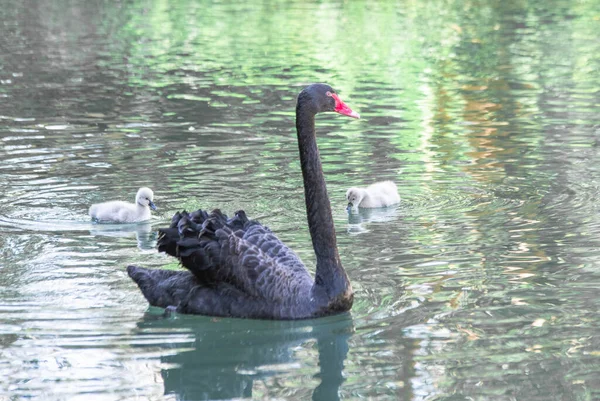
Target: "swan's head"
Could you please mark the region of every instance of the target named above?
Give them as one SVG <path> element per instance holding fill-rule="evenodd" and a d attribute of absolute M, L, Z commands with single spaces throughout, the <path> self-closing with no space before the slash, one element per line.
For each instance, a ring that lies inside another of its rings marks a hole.
<path fill-rule="evenodd" d="M 348 202 L 347 210 L 353 210 L 357 211 L 359 205 L 365 196 L 366 191 L 361 188 L 349 188 L 346 193 L 346 198 Z"/>
<path fill-rule="evenodd" d="M 334 111 L 334 112 L 354 118 L 360 118 L 360 115 L 349 108 L 339 97 L 333 88 L 326 84 L 316 83 L 318 84 L 312 84 L 305 88 L 298 96 L 298 107 L 303 106 L 310 110 L 315 114 L 322 112 Z"/>
<path fill-rule="evenodd" d="M 138 191 L 136 195 L 136 203 L 144 207 L 149 207 L 153 210 L 157 209 L 156 205 L 153 202 L 153 191 L 149 188 L 145 187 L 141 187 Z"/>

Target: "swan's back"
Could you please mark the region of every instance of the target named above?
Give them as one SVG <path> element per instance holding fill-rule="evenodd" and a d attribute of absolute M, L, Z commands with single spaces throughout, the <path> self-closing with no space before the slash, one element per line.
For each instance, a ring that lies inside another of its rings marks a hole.
<path fill-rule="evenodd" d="M 219 296 L 213 298 L 223 301 L 235 302 L 238 297 L 240 302 L 253 303 L 259 314 L 266 308 L 282 318 L 297 318 L 308 317 L 311 292 L 314 282 L 304 265 L 296 254 L 286 246 L 266 227 L 255 221 L 249 220 L 243 211 L 237 211 L 234 217 L 229 218 L 218 210 L 208 213 L 202 209 L 192 213 L 182 212 L 175 215 L 169 228 L 160 230 L 158 249 L 178 258 L 183 266 L 192 273 L 198 286 L 218 290 Z M 173 305 L 174 299 L 169 299 L 166 306 L 163 301 L 153 303 L 151 299 L 161 297 L 145 296 L 154 306 L 168 307 L 180 304 L 180 308 L 194 308 L 184 299 L 178 299 Z M 154 291 L 154 284 L 150 283 L 144 286 L 132 275 L 146 296 L 146 291 Z M 212 310 L 203 314 L 219 315 L 218 311 Z M 185 310 L 189 313 L 200 313 L 194 310 Z"/>
<path fill-rule="evenodd" d="M 400 197 L 395 183 L 391 181 L 383 181 L 372 184 L 365 188 L 366 195 L 362 202 L 359 205 L 360 207 L 371 208 L 385 207 L 400 203 Z"/>

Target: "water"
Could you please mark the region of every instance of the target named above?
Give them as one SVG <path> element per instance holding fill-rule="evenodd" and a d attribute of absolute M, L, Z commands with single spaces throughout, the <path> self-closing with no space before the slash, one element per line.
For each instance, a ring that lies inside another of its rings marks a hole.
<path fill-rule="evenodd" d="M 0 398 L 14 400 L 229 399 L 576 400 L 600 399 L 600 351 L 597 289 L 600 283 L 599 151 L 600 117 L 600 6 L 594 1 L 503 2 L 489 1 L 375 2 L 305 1 L 222 2 L 216 1 L 44 2 L 0 1 Z M 313 81 L 329 82 L 362 118 L 359 122 L 330 114 L 317 118 L 318 137 L 343 261 L 355 290 L 355 304 L 350 314 L 302 322 L 269 322 L 168 315 L 149 307 L 125 271 L 126 264 L 176 268 L 176 262 L 155 251 L 156 231 L 176 210 L 219 207 L 229 213 L 241 208 L 270 227 L 313 269 L 314 263 L 306 222 L 294 127 L 294 101 L 302 86 Z M 152 187 L 159 212 L 149 224 L 117 226 L 92 225 L 86 214 L 91 203 L 113 199 L 133 200 L 139 186 Z M 398 208 L 347 215 L 344 196 L 347 187 L 394 179 L 404 200 Z"/>

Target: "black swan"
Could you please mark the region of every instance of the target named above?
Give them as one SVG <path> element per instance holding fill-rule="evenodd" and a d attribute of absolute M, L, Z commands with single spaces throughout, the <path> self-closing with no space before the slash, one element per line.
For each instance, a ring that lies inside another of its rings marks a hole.
<path fill-rule="evenodd" d="M 315 134 L 315 115 L 320 112 L 333 111 L 355 118 L 360 116 L 342 102 L 333 89 L 325 84 L 311 84 L 298 95 L 296 111 L 296 124 L 301 166 L 303 175 L 308 224 L 317 263 L 314 281 L 296 254 L 279 240 L 267 227 L 248 219 L 243 211 L 237 211 L 231 219 L 217 209 L 210 213 L 203 211 L 176 213 L 169 228 L 161 229 L 157 249 L 178 258 L 189 271 L 155 270 L 132 266 L 127 267 L 128 275 L 135 281 L 150 304 L 154 306 L 173 309 L 180 313 L 259 319 L 304 319 L 341 313 L 350 310 L 353 302 L 353 291 L 338 254 L 334 225 Z"/>

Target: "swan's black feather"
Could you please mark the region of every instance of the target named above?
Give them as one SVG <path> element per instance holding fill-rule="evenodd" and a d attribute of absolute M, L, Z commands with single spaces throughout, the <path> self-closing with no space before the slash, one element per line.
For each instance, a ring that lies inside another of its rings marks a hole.
<path fill-rule="evenodd" d="M 172 223 L 179 230 L 176 237 L 172 228 L 160 229 L 159 249 L 179 259 L 182 265 L 195 275 L 200 284 L 211 285 L 218 283 L 226 283 L 248 295 L 284 305 L 292 298 L 303 292 L 309 293 L 312 283 L 312 279 L 301 261 L 295 253 L 281 242 L 268 228 L 255 221 L 249 220 L 243 211 L 238 211 L 233 218 L 229 218 L 219 210 L 215 210 L 209 214 L 201 210 L 189 214 L 185 212 L 178 213 Z"/>

